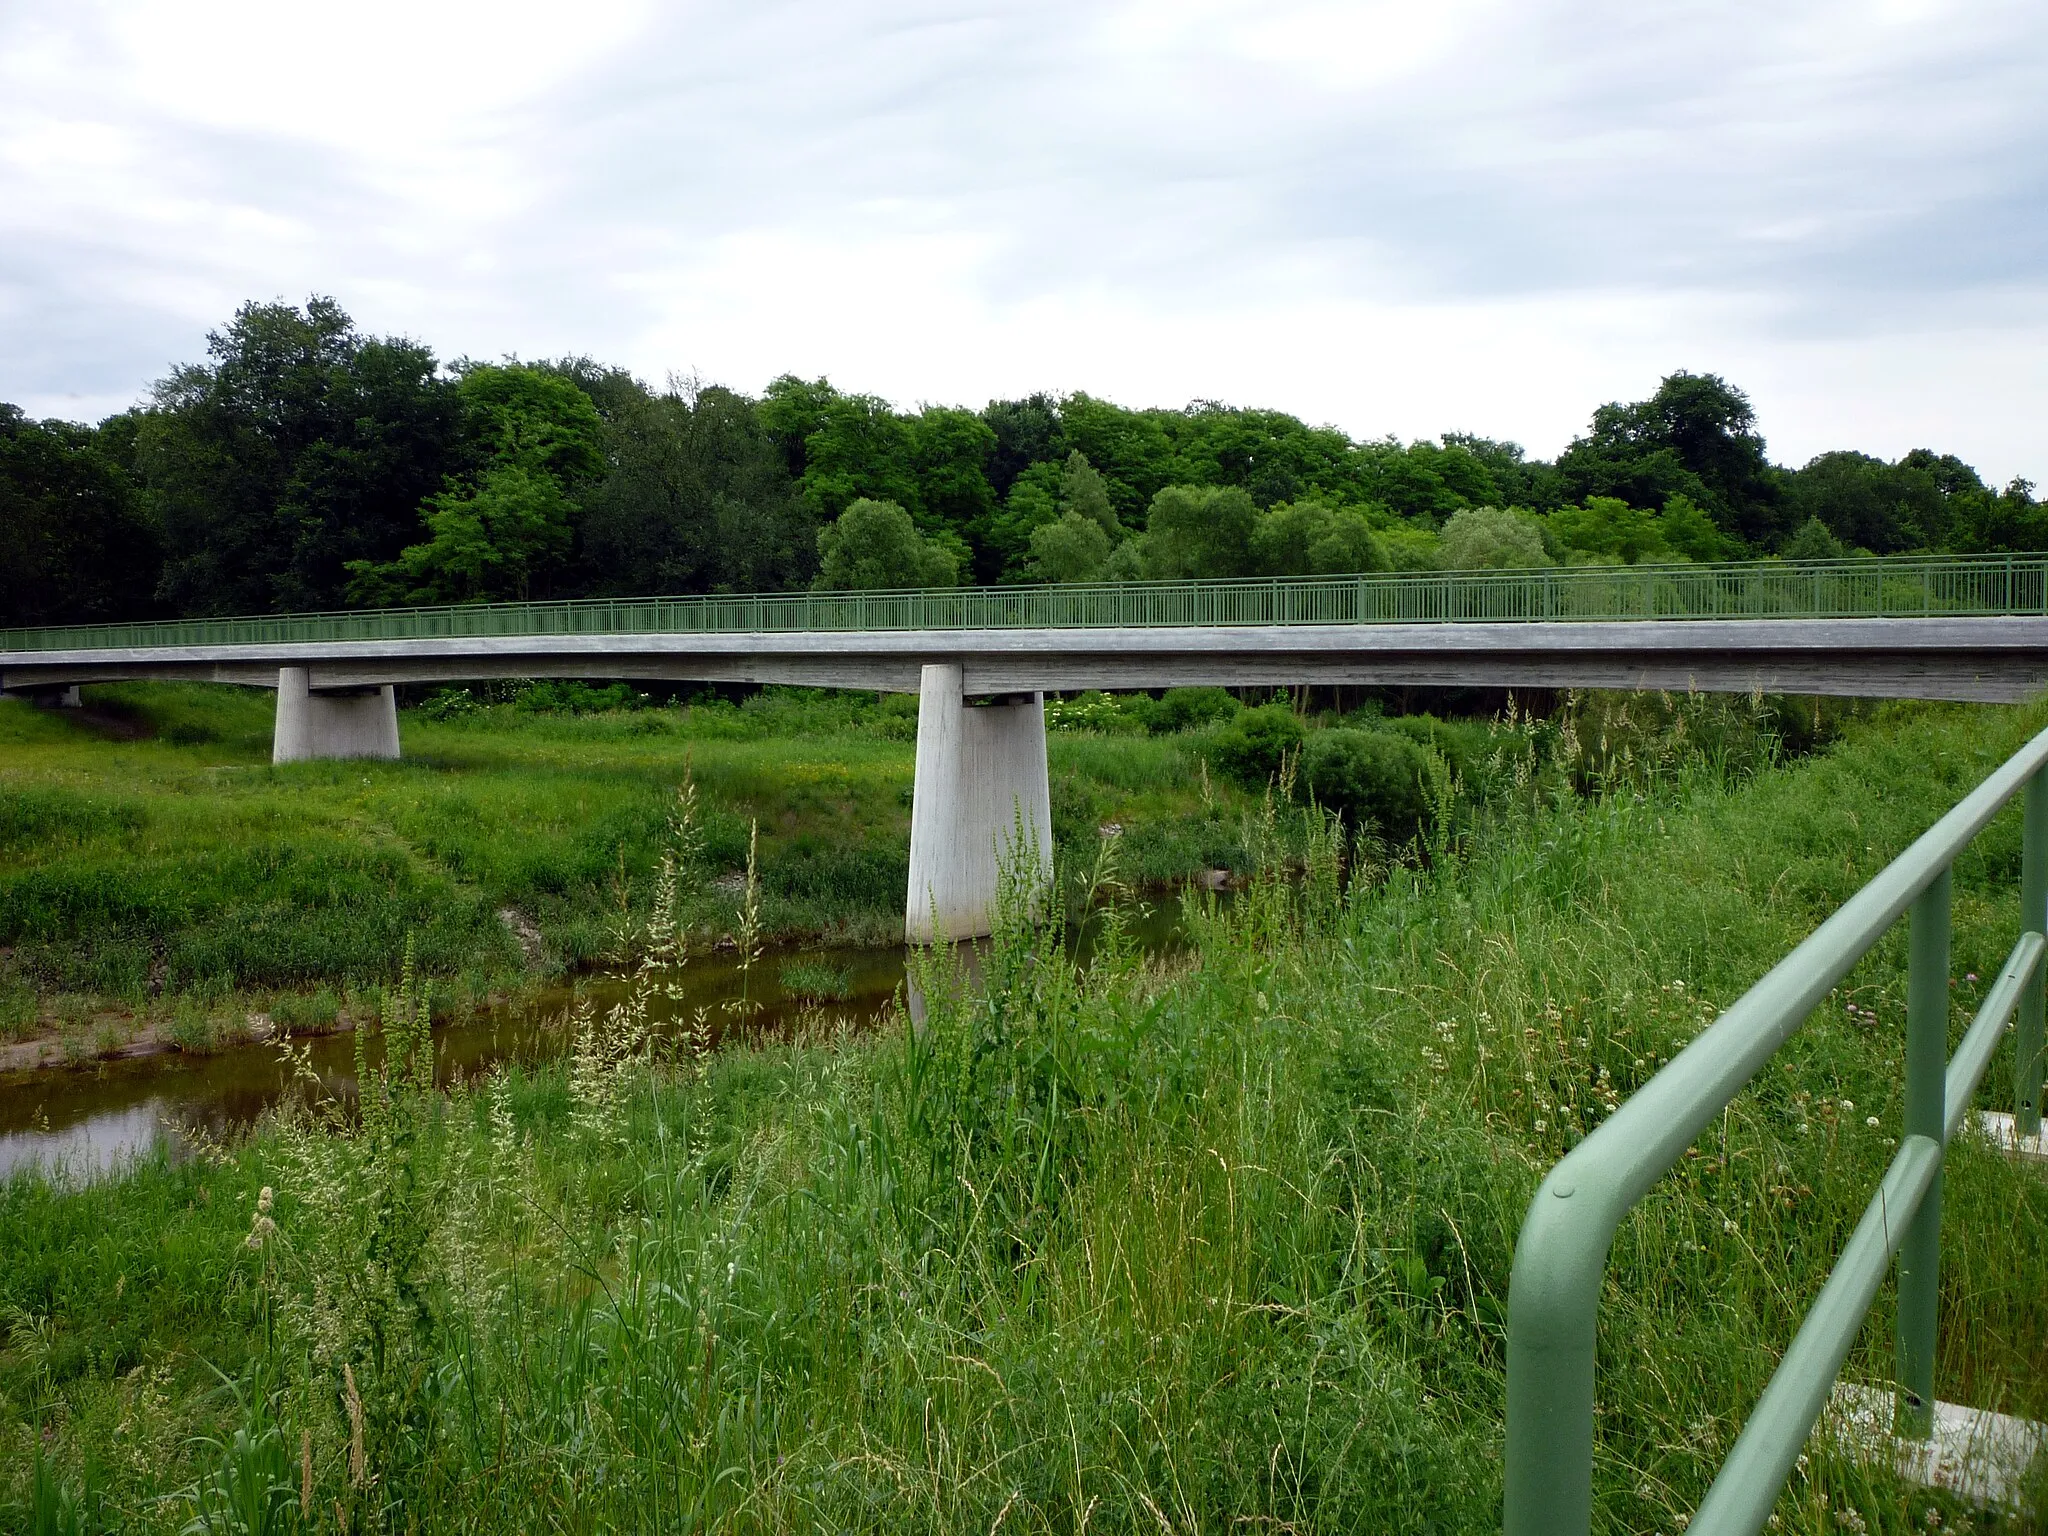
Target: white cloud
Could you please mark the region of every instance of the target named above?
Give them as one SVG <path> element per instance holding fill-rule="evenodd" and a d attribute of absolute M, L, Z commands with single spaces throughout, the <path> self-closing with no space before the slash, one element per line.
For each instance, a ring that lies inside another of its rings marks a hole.
<path fill-rule="evenodd" d="M 1139 404 L 1216 397 L 1289 409 L 1363 435 L 1478 430 L 1555 453 L 1602 399 L 1640 397 L 1670 368 L 1716 369 L 1751 389 L 1780 459 L 1851 444 L 1890 454 L 1923 443 L 1962 453 L 1993 475 L 2048 476 L 2039 420 L 2048 404 L 2048 15 L 2013 1 L 1627 6 L 1614 0 L 1280 3 L 989 4 L 969 14 L 908 0 L 858 7 L 789 0 L 724 7 L 593 0 L 575 8 L 472 0 L 102 3 L 35 15 L 0 4 L 0 399 L 83 416 L 126 404 L 245 299 L 333 292 L 369 330 L 414 333 L 446 356 L 586 352 L 654 377 L 685 368 L 750 389 L 789 369 L 911 402 L 1078 388 Z"/>

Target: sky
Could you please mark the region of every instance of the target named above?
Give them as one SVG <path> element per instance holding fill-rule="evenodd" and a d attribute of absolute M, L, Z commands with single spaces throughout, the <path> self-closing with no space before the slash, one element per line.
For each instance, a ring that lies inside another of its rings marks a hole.
<path fill-rule="evenodd" d="M 1920 445 L 1960 454 L 1992 480 L 2048 480 L 2048 10 L 2038 1 L 1436 0 L 1138 0 L 1128 3 L 758 0 L 732 5 L 615 0 L 0 0 L 0 396 L 35 414 L 90 420 L 133 403 L 247 301 L 334 295 L 368 333 L 413 335 L 445 358 L 586 354 L 658 382 L 677 373 L 754 392 L 787 371 L 912 405 L 1082 390 L 1132 406 L 1210 400 L 1283 409 L 1363 438 L 1478 431 L 1554 456 L 1605 400 L 1644 398 L 1670 370 L 1715 371 L 1749 392 L 1779 463 L 1849 446 L 1891 458 Z"/>

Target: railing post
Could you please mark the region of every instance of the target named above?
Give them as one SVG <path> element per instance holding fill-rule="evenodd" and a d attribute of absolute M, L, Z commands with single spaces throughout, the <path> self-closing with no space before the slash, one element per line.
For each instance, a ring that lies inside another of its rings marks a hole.
<path fill-rule="evenodd" d="M 1947 1069 L 1952 876 L 1945 868 L 1914 903 L 1910 914 L 1908 1000 L 1905 1059 L 1905 1111 L 1901 1136 L 1922 1135 L 1945 1147 L 1945 1081 Z M 1924 1439 L 1932 1433 L 1941 1211 L 1943 1174 L 1939 1168 L 1911 1221 L 1900 1249 L 1897 1285 L 1897 1401 L 1894 1428 L 1899 1434 Z"/>
<path fill-rule="evenodd" d="M 2048 996 L 2048 980 L 2037 966 L 2022 992 L 2015 1018 L 2014 1109 L 2015 1129 L 2021 1135 L 2038 1135 L 2042 1121 L 2044 996 Z M 2023 855 L 2021 882 L 2020 931 L 2048 933 L 2048 770 L 2039 770 L 2029 779 L 2024 794 Z"/>

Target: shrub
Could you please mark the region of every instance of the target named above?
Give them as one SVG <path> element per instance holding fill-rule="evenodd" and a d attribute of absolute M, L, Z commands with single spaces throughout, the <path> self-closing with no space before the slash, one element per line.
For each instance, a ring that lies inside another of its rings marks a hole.
<path fill-rule="evenodd" d="M 1425 786 L 1428 762 L 1425 750 L 1406 736 L 1389 732 L 1337 729 L 1316 733 L 1302 749 L 1300 784 L 1321 805 L 1337 812 L 1354 827 L 1372 824 L 1390 841 L 1404 843 L 1419 835 L 1429 810 Z"/>
<path fill-rule="evenodd" d="M 1151 706 L 1147 723 L 1154 734 L 1167 734 L 1230 720 L 1240 712 L 1242 706 L 1226 689 L 1213 686 L 1171 688 Z"/>
<path fill-rule="evenodd" d="M 1300 721 L 1286 706 L 1273 704 L 1241 712 L 1217 737 L 1211 748 L 1212 760 L 1218 771 L 1250 787 L 1260 787 L 1278 773 L 1283 757 L 1300 749 L 1305 735 Z"/>

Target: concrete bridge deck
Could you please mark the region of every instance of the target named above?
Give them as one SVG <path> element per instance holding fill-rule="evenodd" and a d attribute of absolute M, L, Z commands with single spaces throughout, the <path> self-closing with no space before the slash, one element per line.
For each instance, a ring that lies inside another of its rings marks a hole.
<path fill-rule="evenodd" d="M 1760 618 L 892 630 L 796 632 L 548 634 L 182 644 L 0 651 L 0 689 L 29 691 L 136 678 L 185 679 L 275 688 L 281 667 L 304 668 L 312 692 L 510 677 L 577 677 L 790 684 L 916 692 L 926 663 L 957 665 L 969 697 L 1049 690 L 1154 688 L 1191 684 L 1258 685 L 1327 684 L 1771 691 L 1994 702 L 2018 702 L 2048 688 L 2048 617 L 2027 614 L 1904 618 Z"/>

